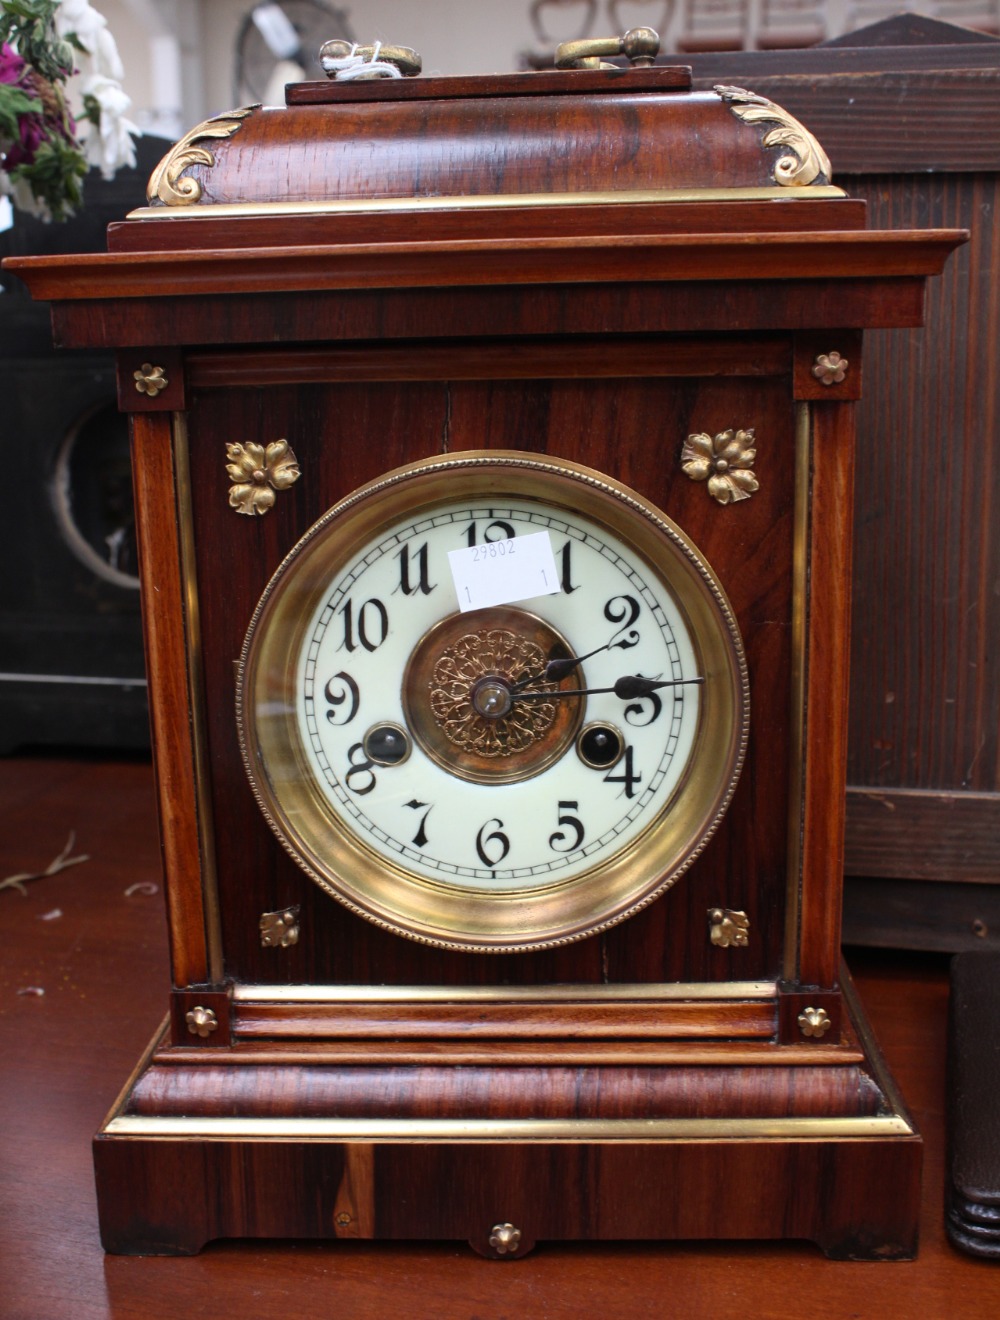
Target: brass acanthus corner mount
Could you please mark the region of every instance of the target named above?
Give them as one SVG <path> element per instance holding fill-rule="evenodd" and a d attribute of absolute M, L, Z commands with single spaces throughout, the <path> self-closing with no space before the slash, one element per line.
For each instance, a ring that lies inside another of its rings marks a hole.
<path fill-rule="evenodd" d="M 190 176 L 184 176 L 184 171 L 192 166 L 201 165 L 211 168 L 215 165 L 215 155 L 206 147 L 197 144 L 207 139 L 229 139 L 240 129 L 244 120 L 260 107 L 255 104 L 218 115 L 194 127 L 172 147 L 159 163 L 150 177 L 147 188 L 147 200 L 152 204 L 158 202 L 168 206 L 196 205 L 201 199 L 203 191 L 200 181 Z"/>
<path fill-rule="evenodd" d="M 739 87 L 718 84 L 714 90 L 737 118 L 746 123 L 753 124 L 761 123 L 775 125 L 763 136 L 763 147 L 787 148 L 789 153 L 779 157 L 774 168 L 775 181 L 782 186 L 801 186 L 828 184 L 832 177 L 832 166 L 824 150 L 815 137 L 790 113 L 764 97 Z"/>

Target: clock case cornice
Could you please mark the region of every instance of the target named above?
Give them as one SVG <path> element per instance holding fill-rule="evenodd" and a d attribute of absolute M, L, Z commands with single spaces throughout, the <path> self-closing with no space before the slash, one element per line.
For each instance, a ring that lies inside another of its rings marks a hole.
<path fill-rule="evenodd" d="M 734 86 L 692 92 L 690 68 L 576 70 L 518 75 L 293 85 L 285 108 L 250 106 L 219 115 L 190 131 L 166 156 L 149 181 L 150 204 L 109 229 L 109 253 L 77 258 L 25 258 L 8 263 L 40 298 L 52 298 L 56 338 L 67 347 L 120 339 L 159 345 L 190 342 L 192 299 L 224 298 L 224 325 L 201 330 L 202 342 L 237 341 L 241 333 L 275 335 L 256 299 L 308 292 L 321 316 L 332 295 L 352 294 L 352 299 L 412 303 L 438 290 L 488 290 L 502 303 L 506 290 L 558 288 L 575 326 L 593 293 L 638 285 L 652 306 L 630 312 L 656 330 L 710 328 L 698 305 L 715 295 L 705 284 L 724 284 L 732 325 L 776 328 L 916 326 L 922 314 L 921 279 L 937 273 L 964 233 L 957 231 L 866 231 L 863 206 L 831 184 L 827 158 L 808 130 L 772 103 Z M 795 282 L 790 301 L 776 305 L 762 290 L 771 279 Z M 155 324 L 128 303 L 158 300 Z M 117 304 L 113 326 L 101 331 L 109 300 Z"/>
<path fill-rule="evenodd" d="M 862 385 L 863 329 L 921 325 L 925 285 L 965 236 L 960 230 L 869 232 L 862 204 L 838 194 L 825 175 L 790 188 L 776 180 L 784 147 L 764 144 L 775 121 L 748 123 L 720 93 L 690 93 L 687 72 L 664 69 L 291 89 L 286 109 L 240 112 L 193 131 L 159 177 L 194 180 L 191 204 L 152 204 L 110 229 L 107 255 L 7 262 L 51 308 L 60 344 L 118 349 L 121 405 L 130 411 L 173 975 L 170 1017 L 94 1143 L 104 1242 L 111 1251 L 193 1251 L 211 1236 L 467 1237 L 486 1254 L 492 1217 L 525 1215 L 524 1246 L 536 1237 L 812 1236 L 832 1255 L 898 1257 L 914 1252 L 920 1140 L 881 1063 L 839 961 L 854 410 Z M 324 510 L 382 471 L 447 448 L 512 447 L 582 460 L 634 485 L 689 530 L 732 594 L 750 658 L 755 746 L 715 850 L 638 919 L 567 949 L 515 956 L 447 953 L 369 929 L 270 853 L 233 748 L 232 665 L 253 606 L 284 553 Z M 263 519 L 240 519 L 226 506 L 225 442 L 246 439 L 265 413 L 296 451 L 304 475 Z M 759 495 L 721 509 L 678 466 L 688 432 L 758 424 Z M 743 885 L 754 904 L 749 951 L 709 945 L 703 876 L 730 875 L 755 847 Z M 260 949 L 260 907 L 279 910 L 303 903 L 302 937 L 294 948 Z M 851 367 L 826 385 L 813 365 L 836 351 Z M 803 1037 L 806 1014 L 830 1019 L 826 1037 Z"/>

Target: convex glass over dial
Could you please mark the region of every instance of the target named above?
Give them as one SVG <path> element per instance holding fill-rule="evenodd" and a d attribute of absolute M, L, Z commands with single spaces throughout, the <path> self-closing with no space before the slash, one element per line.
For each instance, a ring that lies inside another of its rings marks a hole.
<path fill-rule="evenodd" d="M 240 669 L 238 712 L 244 757 L 257 800 L 287 849 L 316 881 L 353 910 L 401 934 L 443 945 L 488 951 L 541 947 L 585 936 L 632 914 L 672 883 L 700 851 L 728 804 L 742 763 L 749 709 L 740 637 L 722 587 L 682 532 L 632 491 L 579 465 L 505 451 L 456 455 L 411 465 L 363 488 L 326 514 L 293 549 L 269 585 L 249 628 Z"/>

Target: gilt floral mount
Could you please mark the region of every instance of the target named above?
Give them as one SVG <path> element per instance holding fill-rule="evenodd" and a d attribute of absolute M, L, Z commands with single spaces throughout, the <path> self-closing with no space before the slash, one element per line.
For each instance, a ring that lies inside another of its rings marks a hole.
<path fill-rule="evenodd" d="M 243 444 L 231 443 L 226 445 L 227 473 L 232 483 L 229 492 L 229 503 L 238 513 L 250 516 L 265 514 L 275 504 L 276 492 L 286 490 L 298 480 L 301 474 L 297 459 L 286 440 L 281 439 L 265 446 L 253 443 Z"/>
<path fill-rule="evenodd" d="M 756 459 L 754 428 L 741 429 L 728 429 L 712 437 L 706 433 L 691 434 L 684 443 L 681 454 L 681 468 L 692 481 L 707 481 L 708 492 L 718 503 L 725 505 L 747 499 L 759 489 L 759 483 L 752 469 Z"/>

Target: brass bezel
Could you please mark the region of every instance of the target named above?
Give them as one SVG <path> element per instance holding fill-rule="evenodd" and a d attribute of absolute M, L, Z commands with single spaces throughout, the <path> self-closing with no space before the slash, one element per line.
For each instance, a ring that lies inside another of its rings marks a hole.
<path fill-rule="evenodd" d="M 663 893 L 692 864 L 716 829 L 732 797 L 745 756 L 749 714 L 747 667 L 733 611 L 714 573 L 679 527 L 630 489 L 580 464 L 512 451 L 475 451 L 428 459 L 398 469 L 357 490 L 318 520 L 283 560 L 261 598 L 246 634 L 237 678 L 237 721 L 243 758 L 257 802 L 284 848 L 312 879 L 351 910 L 392 932 L 432 945 L 478 952 L 516 952 L 555 946 L 590 936 L 633 915 Z M 369 541 L 402 518 L 465 499 L 495 503 L 507 497 L 581 514 L 632 546 L 647 568 L 669 587 L 694 640 L 706 680 L 695 743 L 686 772 L 670 799 L 627 847 L 575 878 L 516 892 L 462 889 L 431 881 L 377 855 L 333 813 L 308 764 L 294 718 L 297 659 L 309 619 L 329 581 Z"/>

